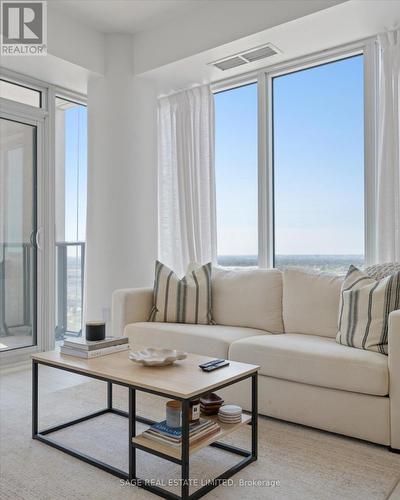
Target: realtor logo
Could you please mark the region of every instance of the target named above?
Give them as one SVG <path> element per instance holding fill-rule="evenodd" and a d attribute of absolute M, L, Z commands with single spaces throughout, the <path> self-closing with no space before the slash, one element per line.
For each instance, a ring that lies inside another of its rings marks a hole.
<path fill-rule="evenodd" d="M 16 1 L 1 1 L 1 55 L 45 55 L 47 51 L 47 2 L 35 0 L 22 2 Z"/>

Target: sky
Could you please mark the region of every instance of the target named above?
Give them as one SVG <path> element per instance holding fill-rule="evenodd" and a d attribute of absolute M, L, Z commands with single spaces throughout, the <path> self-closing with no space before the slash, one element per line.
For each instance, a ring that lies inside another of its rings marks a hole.
<path fill-rule="evenodd" d="M 324 255 L 364 254 L 364 176 L 363 55 L 347 59 L 278 77 L 273 80 L 274 173 L 275 251 L 277 255 L 317 254 Z M 216 171 L 218 255 L 257 255 L 257 176 L 257 88 L 255 84 L 215 94 L 216 134 Z"/>
<path fill-rule="evenodd" d="M 65 216 L 65 240 L 70 242 L 79 241 L 85 241 L 86 223 L 87 157 L 87 108 L 78 104 L 76 107 L 70 108 L 65 110 Z"/>

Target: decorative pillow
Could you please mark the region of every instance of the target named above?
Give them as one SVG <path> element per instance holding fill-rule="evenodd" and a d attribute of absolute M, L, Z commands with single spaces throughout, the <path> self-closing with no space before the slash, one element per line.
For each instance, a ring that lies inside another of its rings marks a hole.
<path fill-rule="evenodd" d="M 400 263 L 386 263 L 382 264 L 378 264 L 372 265 L 368 267 L 364 270 L 367 275 L 375 279 L 381 279 L 395 273 L 396 272 L 400 271 Z"/>
<path fill-rule="evenodd" d="M 211 305 L 211 263 L 196 267 L 191 270 L 181 279 L 170 269 L 159 261 L 156 261 L 153 301 L 153 307 L 148 321 L 157 322 L 202 324 L 212 324 Z"/>
<path fill-rule="evenodd" d="M 388 352 L 388 324 L 389 314 L 393 311 L 400 308 L 400 271 L 380 280 L 369 277 L 354 266 L 350 267 L 342 286 L 339 316 L 339 326 L 336 341 L 341 344 L 363 349 L 375 351 L 385 354 Z"/>

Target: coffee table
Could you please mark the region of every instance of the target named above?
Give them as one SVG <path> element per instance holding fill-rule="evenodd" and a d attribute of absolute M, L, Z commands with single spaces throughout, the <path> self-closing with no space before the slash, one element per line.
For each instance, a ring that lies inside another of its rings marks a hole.
<path fill-rule="evenodd" d="M 40 441 L 83 461 L 167 499 L 196 499 L 204 495 L 249 464 L 257 459 L 257 376 L 258 366 L 231 361 L 229 366 L 207 373 L 203 371 L 197 366 L 213 358 L 191 354 L 185 359 L 166 367 L 146 367 L 134 363 L 127 358 L 129 350 L 97 358 L 87 359 L 64 355 L 56 351 L 34 354 L 32 358 L 32 438 Z M 107 404 L 105 408 L 90 414 L 44 430 L 38 430 L 38 404 L 39 400 L 38 373 L 39 365 L 44 365 L 106 382 L 107 386 Z M 112 413 L 129 418 L 128 442 L 129 446 L 128 471 L 121 470 L 69 447 L 49 436 L 54 432 L 99 416 L 107 413 Z M 231 424 L 220 423 L 221 428 L 220 432 L 189 447 L 189 420 L 190 402 L 208 393 L 242 381 L 251 377 L 251 395 L 252 407 L 250 415 L 243 414 L 241 423 Z M 136 390 L 181 401 L 182 405 L 182 447 L 176 448 L 155 442 L 136 434 L 136 422 L 152 425 L 154 421 L 136 414 Z M 189 490 L 190 482 L 189 474 L 190 456 L 206 446 L 212 446 L 241 456 L 242 460 L 191 494 Z M 137 477 L 136 472 L 136 452 L 137 448 L 177 464 L 181 467 L 181 496 Z M 251 425 L 251 447 L 250 451 L 220 442 L 218 440 L 246 424 Z M 113 407 L 113 384 L 127 387 L 129 392 L 129 402 L 128 413 Z M 143 346 L 130 346 L 135 351 Z"/>

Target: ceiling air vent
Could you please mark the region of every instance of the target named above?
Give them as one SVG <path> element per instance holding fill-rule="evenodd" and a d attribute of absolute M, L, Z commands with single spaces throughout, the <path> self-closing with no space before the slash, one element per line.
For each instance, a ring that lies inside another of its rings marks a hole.
<path fill-rule="evenodd" d="M 247 63 L 248 62 L 243 59 L 239 57 L 235 56 L 224 60 L 212 63 L 215 67 L 224 71 Z"/>
<path fill-rule="evenodd" d="M 248 51 L 240 55 L 249 62 L 251 62 L 255 61 L 275 55 L 278 53 L 275 49 L 268 45 L 262 47 Z"/>
<path fill-rule="evenodd" d="M 223 71 L 230 69 L 252 62 L 264 59 L 275 55 L 281 53 L 281 51 L 271 44 L 266 44 L 231 56 L 220 60 L 209 63 L 209 64 L 214 66 Z"/>

